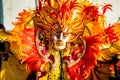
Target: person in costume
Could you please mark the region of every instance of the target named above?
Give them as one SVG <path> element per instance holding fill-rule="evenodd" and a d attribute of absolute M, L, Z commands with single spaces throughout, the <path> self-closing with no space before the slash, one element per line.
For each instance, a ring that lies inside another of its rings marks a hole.
<path fill-rule="evenodd" d="M 103 12 L 99 12 L 98 9 L 99 5 L 91 3 L 89 0 L 42 0 L 38 0 L 39 2 L 39 6 L 34 10 L 23 10 L 23 12 L 19 13 L 19 16 L 17 17 L 18 21 L 12 23 L 15 26 L 8 36 L 3 35 L 5 34 L 0 34 L 0 40 L 3 41 L 9 41 L 11 46 L 10 45 L 10 49 L 13 53 L 18 59 L 21 63 L 25 65 L 26 70 L 30 73 L 36 73 L 36 80 L 82 80 L 87 79 L 88 75 L 90 74 L 90 70 L 93 69 L 97 62 L 97 59 L 100 54 L 101 49 L 104 48 L 104 44 L 110 44 L 119 41 L 120 27 L 118 26 L 119 22 L 116 22 L 117 26 L 111 26 L 107 28 L 105 28 L 105 17 L 104 15 L 107 9 L 111 9 L 111 5 L 109 4 L 105 4 L 102 9 L 103 9 Z"/>

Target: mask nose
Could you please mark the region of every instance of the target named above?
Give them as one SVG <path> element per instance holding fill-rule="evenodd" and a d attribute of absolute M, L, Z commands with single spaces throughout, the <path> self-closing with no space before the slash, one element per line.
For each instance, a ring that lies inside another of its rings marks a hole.
<path fill-rule="evenodd" d="M 57 46 L 62 46 L 64 44 L 63 39 L 63 35 L 61 31 L 56 37 L 57 37 L 57 41 L 56 42 Z"/>
<path fill-rule="evenodd" d="M 65 43 L 61 40 L 57 40 L 56 44 L 57 46 L 61 46 Z"/>

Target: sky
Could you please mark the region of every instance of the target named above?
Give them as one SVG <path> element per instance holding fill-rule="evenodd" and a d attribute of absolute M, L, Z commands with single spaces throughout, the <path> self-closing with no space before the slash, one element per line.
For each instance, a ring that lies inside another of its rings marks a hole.
<path fill-rule="evenodd" d="M 3 20 L 4 18 L 3 22 L 4 20 L 4 25 L 6 28 L 6 30 L 11 30 L 13 27 L 12 22 L 15 21 L 18 14 L 20 12 L 24 9 L 34 8 L 32 9 L 34 9 L 36 5 L 36 1 L 38 0 L 3 0 Z M 109 3 L 113 5 L 112 6 L 113 11 L 108 10 L 106 14 L 106 19 L 108 24 L 111 23 L 111 24 L 115 22 L 119 19 L 120 19 L 120 9 L 119 4 L 120 6 L 120 0 L 90 0 L 93 1 L 98 1 L 99 4 L 102 5 L 105 3 Z"/>

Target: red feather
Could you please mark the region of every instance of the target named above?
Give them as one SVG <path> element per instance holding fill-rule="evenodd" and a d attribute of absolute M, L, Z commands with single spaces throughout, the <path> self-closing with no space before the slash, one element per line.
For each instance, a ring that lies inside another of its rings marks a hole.
<path fill-rule="evenodd" d="M 119 39 L 117 35 L 117 32 L 116 34 L 113 28 L 114 26 L 109 25 L 105 30 L 106 34 L 108 38 L 111 43 L 118 41 Z M 107 40 L 107 42 L 108 42 L 108 41 Z"/>
<path fill-rule="evenodd" d="M 99 37 L 95 36 L 91 37 L 87 37 L 85 38 L 86 42 L 86 47 L 87 45 L 86 52 L 81 60 L 77 63 L 71 67 L 70 68 L 69 67 L 67 71 L 70 76 L 70 80 L 77 80 L 75 79 L 80 80 L 85 79 L 89 74 L 91 69 L 93 68 L 96 63 L 97 59 L 97 56 L 99 52 L 99 47 L 98 47 L 101 41 L 99 41 Z"/>
<path fill-rule="evenodd" d="M 110 9 L 112 12 L 112 7 L 111 9 L 112 5 L 110 4 L 105 4 L 105 6 L 103 6 L 102 10 L 103 8 L 103 13 L 104 15 L 107 10 L 108 9 Z"/>
<path fill-rule="evenodd" d="M 22 53 L 23 51 L 23 53 L 28 55 L 25 62 L 25 65 L 28 71 L 28 72 L 32 72 L 33 70 L 33 72 L 39 70 L 40 66 L 40 65 L 44 63 L 44 61 L 39 55 L 37 51 L 36 46 L 34 42 L 35 42 L 35 33 L 36 29 L 34 28 L 29 28 L 25 27 L 23 31 L 23 35 L 21 36 L 21 40 L 23 44 L 29 46 L 29 48 L 25 49 L 23 49 Z"/>
<path fill-rule="evenodd" d="M 86 15 L 89 15 L 94 18 L 98 19 L 99 11 L 98 12 L 98 7 L 96 6 L 85 6 L 84 10 L 82 11 L 86 13 Z"/>
<path fill-rule="evenodd" d="M 78 3 L 74 3 L 76 2 L 76 0 L 72 1 L 70 1 L 70 7 L 69 8 L 70 10 L 76 6 L 74 5 Z"/>

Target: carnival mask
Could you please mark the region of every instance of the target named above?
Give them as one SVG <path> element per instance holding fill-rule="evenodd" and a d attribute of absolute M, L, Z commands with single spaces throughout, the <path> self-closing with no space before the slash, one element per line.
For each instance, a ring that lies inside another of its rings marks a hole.
<path fill-rule="evenodd" d="M 54 35 L 54 44 L 55 48 L 59 49 L 57 50 L 61 50 L 65 49 L 67 42 L 69 41 L 70 35 L 68 32 L 67 34 L 68 28 L 67 26 L 63 32 L 59 24 L 56 24 L 55 26 L 57 29 L 56 35 Z"/>

